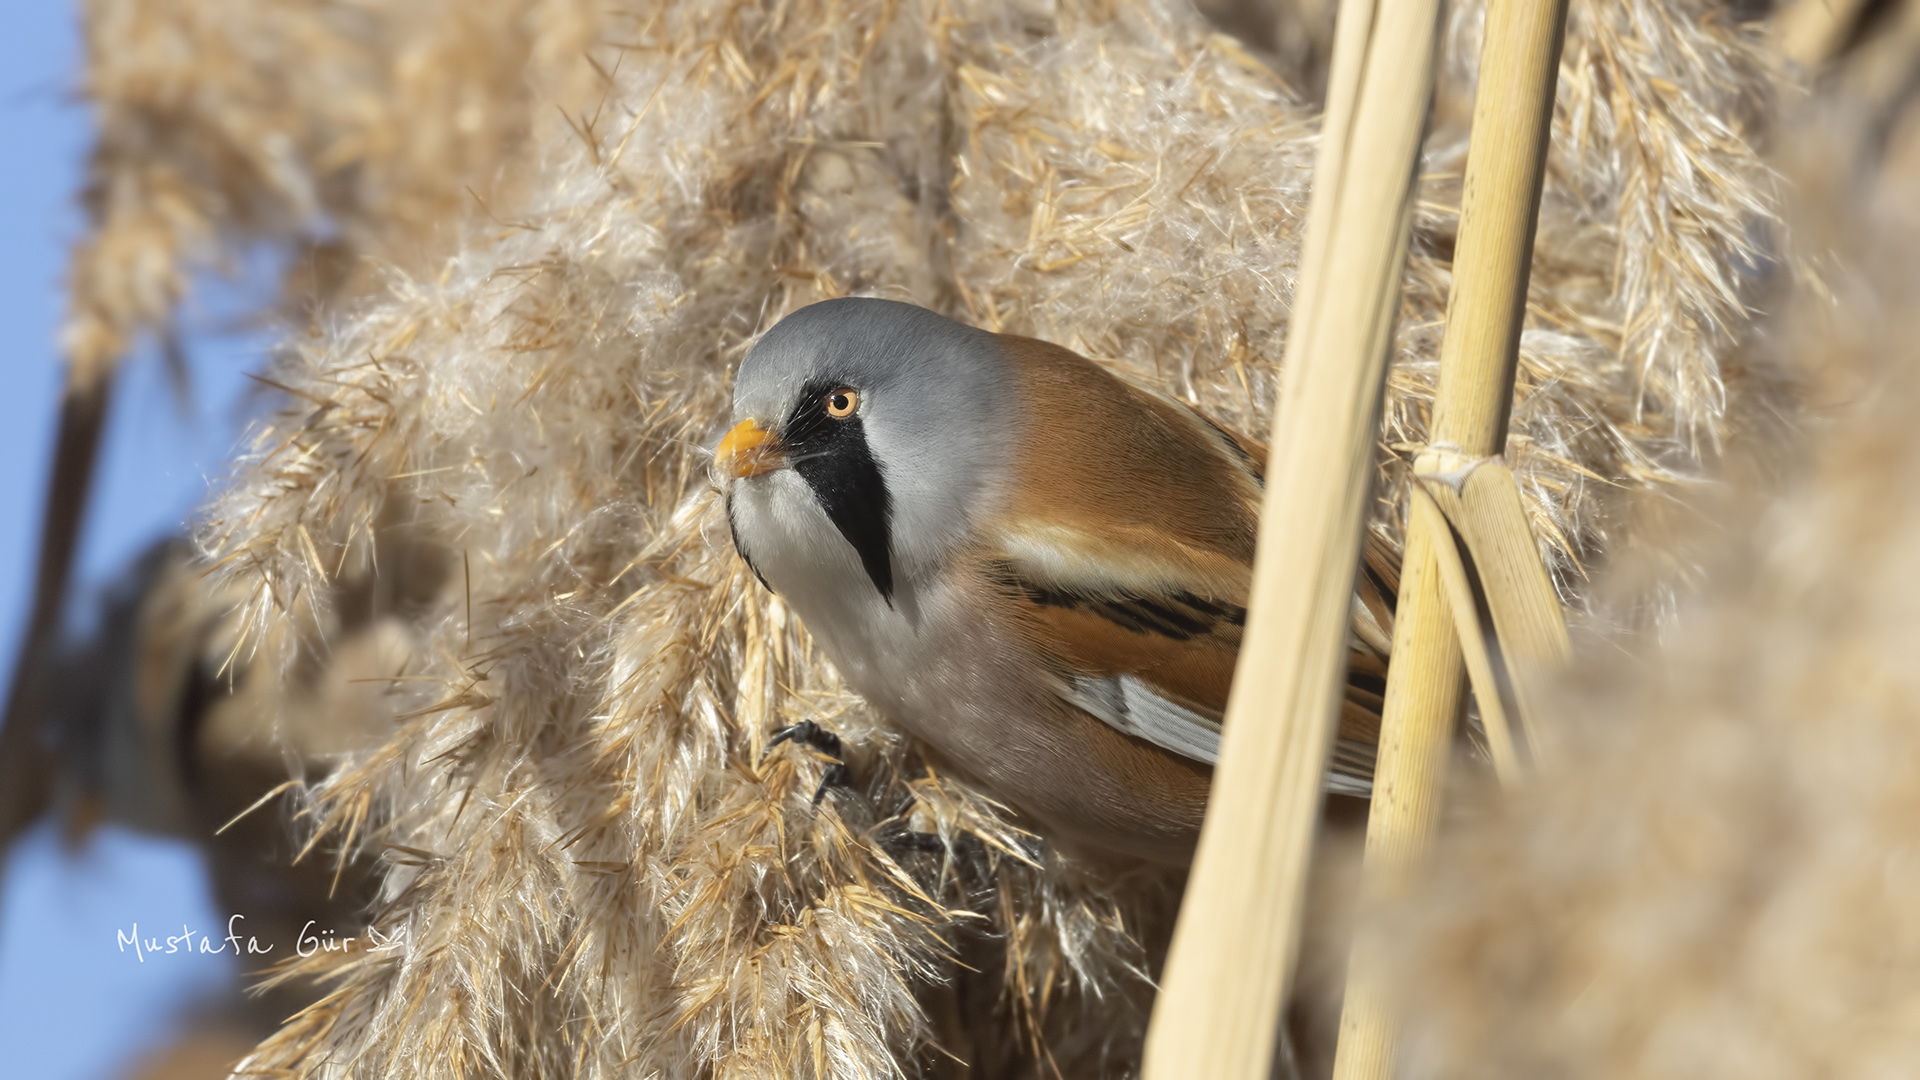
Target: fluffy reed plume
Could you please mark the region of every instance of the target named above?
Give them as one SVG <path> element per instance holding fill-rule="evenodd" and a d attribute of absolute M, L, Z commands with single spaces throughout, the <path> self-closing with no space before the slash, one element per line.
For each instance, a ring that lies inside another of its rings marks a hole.
<path fill-rule="evenodd" d="M 322 977 L 328 994 L 263 1045 L 245 1067 L 310 1075 L 682 1076 L 1121 1075 L 1135 1055 L 1173 887 L 1162 875 L 1064 860 L 982 795 L 924 768 L 909 745 L 849 696 L 787 611 L 734 559 L 705 469 L 727 402 L 727 373 L 756 334 L 794 306 L 848 292 L 888 294 L 1069 345 L 1171 388 L 1227 422 L 1260 431 L 1271 402 L 1314 146 L 1315 113 L 1244 49 L 1179 4 L 998 6 L 969 0 L 365 5 L 94 2 L 90 86 L 102 109 L 98 233 L 77 258 L 75 336 L 108 353 L 163 319 L 191 262 L 251 239 L 343 254 L 347 272 L 287 284 L 312 321 L 273 364 L 287 407 L 259 430 L 234 485 L 207 510 L 200 542 L 240 601 L 246 660 L 294 690 L 329 666 L 364 612 L 340 588 L 354 574 L 395 581 L 407 600 L 379 608 L 402 652 L 352 719 L 378 732 L 301 792 L 322 850 L 378 855 L 385 869 L 369 922 L 405 948 L 315 956 L 285 974 Z M 1513 448 L 1538 519 L 1564 569 L 1618 546 L 1613 491 L 1663 490 L 1696 474 L 1700 453 L 1776 402 L 1768 386 L 1731 400 L 1750 240 L 1771 215 L 1768 177 L 1749 144 L 1763 133 L 1772 78 L 1750 36 L 1706 0 L 1575 4 Z M 1392 388 L 1389 443 L 1422 441 L 1466 113 L 1450 107 L 1437 119 Z M 856 785 L 811 805 L 823 763 L 791 744 L 767 753 L 769 730 L 811 718 L 847 739 Z M 1451 32 L 1448 101 L 1466 95 L 1477 19 L 1464 8 Z"/>
<path fill-rule="evenodd" d="M 64 345 L 76 366 L 111 366 L 139 334 L 166 328 L 192 274 L 246 243 L 265 239 L 297 249 L 288 299 L 302 305 L 327 300 L 368 254 L 405 265 L 434 265 L 479 203 L 521 177 L 501 168 L 546 126 L 565 126 L 555 109 L 579 108 L 593 76 L 578 60 L 587 43 L 604 31 L 590 4 L 535 0 L 342 5 L 306 0 L 269 4 L 222 0 L 157 5 L 128 0 L 85 0 L 84 29 L 88 63 L 83 89 L 97 108 L 99 138 L 93 148 L 87 199 L 94 228 L 74 256 L 72 309 Z"/>
<path fill-rule="evenodd" d="M 1778 330 L 1780 352 L 1801 362 L 1815 402 L 1806 456 L 1775 501 L 1748 492 L 1714 523 L 1708 583 L 1684 608 L 1666 646 L 1584 671 L 1559 697 L 1580 769 L 1553 776 L 1443 847 L 1421 911 L 1408 915 L 1409 1007 L 1419 1021 L 1412 1076 L 1900 1076 L 1920 1058 L 1920 957 L 1916 956 L 1915 793 L 1920 787 L 1916 716 L 1913 529 L 1920 526 L 1920 458 L 1910 433 L 1920 390 L 1915 354 L 1920 124 L 1906 87 L 1920 64 L 1920 39 L 1897 14 L 1867 39 L 1779 138 L 1783 169 L 1795 181 L 1807 234 L 1837 255 L 1832 296 L 1810 293 Z"/>

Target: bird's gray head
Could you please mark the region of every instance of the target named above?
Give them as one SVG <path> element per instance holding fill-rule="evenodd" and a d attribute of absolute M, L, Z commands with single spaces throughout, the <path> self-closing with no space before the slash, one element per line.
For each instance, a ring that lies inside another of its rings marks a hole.
<path fill-rule="evenodd" d="M 749 352 L 736 375 L 732 429 L 720 445 L 717 464 L 728 478 L 728 507 L 737 549 L 771 586 L 786 594 L 810 581 L 862 572 L 886 601 L 921 569 L 936 565 L 967 533 L 969 524 L 994 494 L 990 478 L 1004 475 L 1018 407 L 1008 360 L 993 335 L 908 304 L 876 299 L 846 298 L 810 305 L 779 322 Z"/>

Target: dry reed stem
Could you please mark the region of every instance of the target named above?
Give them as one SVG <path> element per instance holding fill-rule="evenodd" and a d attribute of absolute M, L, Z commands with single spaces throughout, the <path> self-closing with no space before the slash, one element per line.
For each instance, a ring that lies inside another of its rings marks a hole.
<path fill-rule="evenodd" d="M 1774 17 L 1774 30 L 1782 55 L 1802 65 L 1815 69 L 1830 60 L 1845 43 L 1847 36 L 1855 30 L 1857 21 L 1867 6 L 1866 0 L 1791 0 L 1780 6 Z"/>
<path fill-rule="evenodd" d="M 1428 0 L 1348 0 L 1339 15 L 1327 116 L 1309 213 L 1300 298 L 1288 342 L 1246 634 L 1235 676 L 1211 801 L 1147 1041 L 1143 1075 L 1151 1079 L 1254 1080 L 1268 1075 L 1297 950 L 1306 874 L 1339 694 L 1352 585 L 1387 354 L 1396 315 L 1413 201 L 1412 181 L 1428 104 L 1440 8 Z"/>
<path fill-rule="evenodd" d="M 110 383 L 105 374 L 75 362 L 68 366 L 38 539 L 32 601 L 12 670 L 15 674 L 0 710 L 0 854 L 51 804 L 55 766 L 42 741 L 49 701 L 57 700 L 58 688 L 47 686 L 48 670 L 53 662 L 90 482 L 107 412 Z"/>
<path fill-rule="evenodd" d="M 1498 457 L 1477 462 L 1459 482 L 1457 519 L 1451 519 L 1454 529 L 1463 537 L 1488 604 L 1493 636 L 1498 640 L 1517 715 L 1529 749 L 1529 760 L 1536 765 L 1549 751 L 1543 741 L 1539 697 L 1542 686 L 1558 676 L 1574 657 L 1564 614 L 1540 556 L 1539 541 L 1530 528 L 1511 472 Z"/>
<path fill-rule="evenodd" d="M 1827 273 L 1783 301 L 1766 345 L 1801 363 L 1819 412 L 1809 416 L 1785 478 L 1767 475 L 1772 461 L 1737 462 L 1734 489 L 1702 524 L 1707 570 L 1672 634 L 1641 641 L 1628 653 L 1592 655 L 1551 690 L 1564 748 L 1538 782 L 1499 800 L 1447 840 L 1394 945 L 1405 965 L 1410 1077 L 1776 1078 L 1901 1076 L 1920 1058 L 1920 851 L 1914 827 L 1920 782 L 1914 538 L 1920 519 L 1920 459 L 1912 422 L 1920 403 L 1916 194 L 1920 192 L 1920 114 L 1910 93 L 1878 102 L 1852 84 L 1903 31 L 1884 22 L 1847 50 L 1775 146 L 1794 185 L 1801 235 L 1835 254 Z M 1920 52 L 1900 61 L 1909 86 Z"/>
<path fill-rule="evenodd" d="M 1461 214 L 1431 432 L 1433 451 L 1475 459 L 1502 451 L 1506 441 L 1555 101 L 1567 0 L 1490 0 L 1463 185 Z M 1424 860 L 1436 830 L 1447 761 L 1444 750 L 1462 701 L 1458 664 L 1463 642 L 1501 777 L 1512 781 L 1520 772 L 1512 735 L 1451 528 L 1424 491 L 1413 498 L 1420 511 L 1409 520 L 1408 554 L 1422 566 L 1433 557 L 1442 572 L 1403 576 L 1384 709 L 1373 808 L 1368 822 L 1364 891 L 1386 897 L 1403 888 L 1413 868 Z M 1386 1080 L 1394 1070 L 1396 1037 L 1382 982 L 1392 977 L 1364 934 L 1356 945 L 1334 1074 L 1337 1080 Z M 1455 643 L 1441 644 L 1449 614 L 1458 630 Z M 1445 469 L 1429 452 L 1415 468 Z"/>
<path fill-rule="evenodd" d="M 1447 773 L 1450 742 L 1464 693 L 1461 639 L 1451 622 L 1436 539 L 1417 515 L 1410 520 L 1392 643 L 1397 679 L 1389 677 L 1383 712 L 1397 722 L 1383 721 L 1369 812 L 1363 882 L 1373 889 L 1390 892 L 1428 844 L 1439 817 L 1440 789 L 1432 780 Z M 1394 1019 L 1379 986 L 1391 964 L 1368 934 L 1355 935 L 1349 966 L 1334 1067 L 1336 1075 L 1363 1069 L 1390 1069 L 1394 1050 Z M 1395 847 L 1385 847 L 1376 834 L 1391 840 Z"/>
<path fill-rule="evenodd" d="M 1430 539 L 1439 570 L 1445 599 L 1479 713 L 1495 773 L 1504 784 L 1518 783 L 1525 772 L 1512 727 L 1506 697 L 1501 687 L 1490 642 L 1493 636 L 1482 627 L 1473 581 L 1451 520 L 1457 513 L 1457 507 L 1446 507 L 1447 491 L 1434 492 L 1426 482 L 1418 483 L 1410 489 L 1411 519 L 1419 522 L 1417 527 Z M 1437 793 L 1445 781 L 1444 770 L 1440 776 L 1420 779 Z M 1449 729 L 1432 735 L 1440 742 L 1451 736 Z M 1424 481 L 1424 474 L 1417 471 L 1415 476 Z"/>
<path fill-rule="evenodd" d="M 1570 638 L 1559 602 L 1539 555 L 1539 540 L 1531 531 L 1511 474 L 1496 457 L 1467 462 L 1449 451 L 1429 451 L 1416 460 L 1415 512 L 1426 518 L 1421 527 L 1435 538 L 1446 591 L 1497 774 L 1507 783 L 1518 782 L 1525 768 L 1535 765 L 1543 751 L 1537 697 L 1540 686 L 1553 678 L 1572 660 Z M 1524 759 L 1516 751 L 1523 736 L 1527 752 Z M 1518 722 L 1519 734 L 1508 725 Z"/>

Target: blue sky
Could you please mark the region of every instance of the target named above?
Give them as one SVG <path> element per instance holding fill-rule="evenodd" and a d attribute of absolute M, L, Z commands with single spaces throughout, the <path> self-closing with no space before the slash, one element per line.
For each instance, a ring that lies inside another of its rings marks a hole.
<path fill-rule="evenodd" d="M 114 1075 L 161 1040 L 183 1012 L 224 987 L 231 974 L 218 957 L 164 956 L 140 961 L 116 947 L 117 933 L 139 923 L 142 934 L 216 931 L 224 916 L 214 912 L 200 861 L 191 848 L 110 827 L 97 832 L 84 850 L 68 853 L 45 826 L 27 836 L 9 858 L 0 899 L 0 1039 L 8 1076 L 41 1080 L 91 1080 Z M 55 348 L 67 248 L 83 226 L 75 198 L 90 137 L 90 116 L 76 98 L 80 56 L 76 8 L 63 0 L 14 0 L 0 45 L 0 143 L 10 150 L 0 180 L 0 365 L 7 377 L 0 410 L 0 516 L 0 663 L 8 680 L 26 613 L 60 380 L 60 361 Z M 177 403 L 151 348 L 132 357 L 117 391 L 78 563 L 82 604 L 156 538 L 180 529 L 233 448 L 250 391 L 241 371 L 262 369 L 264 338 L 231 333 L 232 313 L 265 286 L 214 282 L 184 320 L 195 398 L 186 408 Z"/>

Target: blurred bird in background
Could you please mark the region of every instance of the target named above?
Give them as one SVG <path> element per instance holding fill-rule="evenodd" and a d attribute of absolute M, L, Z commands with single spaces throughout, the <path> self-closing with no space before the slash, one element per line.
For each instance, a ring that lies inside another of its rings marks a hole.
<path fill-rule="evenodd" d="M 305 644 L 308 660 L 292 683 L 276 685 L 279 673 L 256 669 L 254 650 L 240 649 L 233 615 L 238 598 L 216 587 L 186 541 L 171 538 L 150 548 L 102 600 L 97 635 L 44 650 L 38 694 L 43 742 L 52 752 L 45 810 L 56 816 L 68 845 L 78 849 L 103 822 L 195 843 L 206 853 L 217 911 L 244 915 L 244 935 L 259 940 L 263 954 L 239 959 L 250 976 L 293 954 L 304 927 L 360 927 L 373 892 L 372 862 L 299 847 L 285 805 L 273 801 L 297 780 L 322 775 L 338 757 L 377 736 L 386 680 L 410 655 L 397 613 L 418 602 L 416 588 L 437 589 L 447 574 L 444 556 L 418 550 L 389 529 L 340 578 L 326 633 Z M 181 1040 L 141 1068 L 142 1077 L 210 1077 L 225 1074 L 230 1064 L 318 995 L 308 983 L 276 981 L 196 1018 Z"/>

